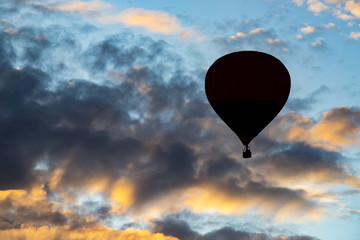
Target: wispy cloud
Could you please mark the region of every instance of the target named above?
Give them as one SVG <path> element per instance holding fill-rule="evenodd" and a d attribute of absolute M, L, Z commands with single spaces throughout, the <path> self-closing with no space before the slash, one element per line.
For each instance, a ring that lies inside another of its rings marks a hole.
<path fill-rule="evenodd" d="M 311 42 L 311 46 L 314 47 L 321 47 L 323 44 L 324 39 L 322 38 L 317 38 L 315 41 Z"/>
<path fill-rule="evenodd" d="M 294 3 L 299 7 L 303 5 L 304 4 L 304 0 L 293 0 L 292 2 Z"/>
<path fill-rule="evenodd" d="M 111 4 L 98 0 L 95 0 L 87 2 L 79 1 L 70 2 L 58 5 L 51 6 L 47 6 L 48 9 L 50 9 L 58 11 L 72 11 L 85 13 L 88 12 L 96 11 L 100 11 L 104 9 L 111 8 Z"/>
<path fill-rule="evenodd" d="M 322 24 L 323 27 L 327 29 L 331 29 L 336 27 L 337 26 L 333 23 L 331 22 L 327 24 Z"/>
<path fill-rule="evenodd" d="M 164 34 L 180 34 L 183 38 L 188 38 L 195 35 L 195 32 L 189 28 L 183 27 L 180 23 L 177 17 L 169 14 L 165 12 L 159 11 L 140 9 L 128 9 L 123 11 L 116 15 L 110 16 L 103 16 L 98 18 L 98 22 L 99 21 L 105 24 L 114 24 L 121 23 L 127 26 L 131 26 L 142 27 L 149 31 Z"/>
<path fill-rule="evenodd" d="M 267 38 L 267 42 L 270 44 L 276 44 L 280 43 L 280 40 L 278 39 L 273 39 L 269 38 L 268 40 Z"/>
<path fill-rule="evenodd" d="M 104 10 L 111 8 L 112 5 L 99 0 L 93 0 L 95 1 L 85 2 L 81 1 L 71 2 L 65 4 L 52 6 L 47 6 L 48 9 L 59 11 L 66 11 L 79 12 L 83 14 L 98 12 L 96 15 L 90 15 L 93 17 L 99 22 L 106 24 L 123 24 L 130 27 L 141 27 L 151 32 L 169 35 L 170 34 L 176 34 L 185 39 L 191 39 L 202 40 L 204 37 L 197 33 L 190 27 L 186 27 L 182 26 L 179 20 L 176 16 L 170 14 L 162 11 L 152 10 L 148 10 L 140 8 L 132 8 L 124 10 L 116 14 Z"/>

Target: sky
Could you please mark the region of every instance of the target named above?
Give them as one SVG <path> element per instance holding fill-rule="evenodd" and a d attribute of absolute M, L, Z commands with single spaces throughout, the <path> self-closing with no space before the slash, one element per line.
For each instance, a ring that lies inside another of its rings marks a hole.
<path fill-rule="evenodd" d="M 360 235 L 360 137 L 360 70 L 359 66 L 360 38 L 360 2 L 348 0 L 189 0 L 174 1 L 154 0 L 101 0 L 81 1 L 59 0 L 0 0 L 0 239 L 74 239 L 227 240 L 358 240 Z M 205 96 L 204 83 L 207 70 L 216 59 L 226 54 L 243 50 L 254 50 L 269 53 L 282 61 L 289 71 L 292 83 L 289 99 L 280 113 L 250 144 L 253 158 L 242 159 L 243 146 L 237 137 L 214 112 Z"/>

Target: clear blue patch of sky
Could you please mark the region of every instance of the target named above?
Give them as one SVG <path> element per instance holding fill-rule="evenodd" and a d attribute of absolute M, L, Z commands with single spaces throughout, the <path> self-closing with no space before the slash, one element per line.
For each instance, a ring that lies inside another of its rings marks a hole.
<path fill-rule="evenodd" d="M 336 217 L 338 218 L 332 217 L 334 218 L 327 218 L 317 223 L 315 222 L 302 225 L 298 226 L 298 230 L 307 234 L 311 236 L 314 236 L 322 240 L 338 240 L 342 239 L 351 240 L 358 240 L 360 235 L 359 219 L 352 219 L 342 218 Z"/>

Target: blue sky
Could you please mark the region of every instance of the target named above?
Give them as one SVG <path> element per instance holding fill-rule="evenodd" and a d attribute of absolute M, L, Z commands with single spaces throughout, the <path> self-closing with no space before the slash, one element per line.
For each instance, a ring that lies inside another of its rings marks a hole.
<path fill-rule="evenodd" d="M 211 240 L 215 239 L 268 240 L 357 240 L 360 233 L 358 225 L 360 214 L 359 196 L 360 70 L 358 66 L 360 47 L 360 5 L 358 1 L 339 0 L 277 1 L 243 0 L 141 1 L 135 0 L 119 1 L 12 0 L 0 3 L 0 105 L 2 109 L 0 120 L 0 239 L 87 239 L 189 239 Z M 254 157 L 246 161 L 242 157 L 242 144 L 214 112 L 206 99 L 204 85 L 206 71 L 216 59 L 228 53 L 242 50 L 264 51 L 280 59 L 288 69 L 292 82 L 290 97 L 280 114 L 250 143 Z"/>

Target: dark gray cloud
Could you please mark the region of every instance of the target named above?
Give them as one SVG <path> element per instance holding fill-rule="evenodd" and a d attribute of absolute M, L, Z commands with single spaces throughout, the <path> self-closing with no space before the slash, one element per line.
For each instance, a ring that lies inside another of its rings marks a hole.
<path fill-rule="evenodd" d="M 91 84 L 79 82 L 73 88 L 66 86 L 54 93 L 46 89 L 50 82 L 50 77 L 41 71 L 29 67 L 18 70 L 9 67 L 1 70 L 1 99 L 2 109 L 1 128 L 3 149 L 1 152 L 2 188 L 19 188 L 31 183 L 32 170 L 37 162 L 46 154 L 50 155 L 52 159 L 62 158 L 71 153 L 74 154 L 73 169 L 79 168 L 86 172 L 85 166 L 91 166 L 101 165 L 110 169 L 115 166 L 108 163 L 121 164 L 117 154 L 121 153 L 125 162 L 130 161 L 131 157 L 141 146 L 141 141 L 125 136 L 116 140 L 111 140 L 107 132 L 94 130 L 91 126 L 94 121 L 104 121 L 108 124 L 113 121 L 118 121 L 124 124 L 131 124 L 128 115 L 121 107 L 118 112 L 103 96 L 108 96 L 112 95 L 112 89 Z M 80 164 L 84 166 L 78 166 L 78 161 L 85 161 Z M 73 180 L 70 173 L 68 180 Z M 88 167 L 89 173 L 93 167 Z M 100 171 L 105 169 L 96 169 Z"/>
<path fill-rule="evenodd" d="M 26 227 L 59 226 L 66 226 L 71 228 L 69 229 L 86 228 L 90 227 L 101 221 L 106 220 L 109 215 L 110 208 L 108 206 L 104 206 L 97 202 L 86 201 L 82 206 L 73 206 L 69 212 L 70 207 L 66 212 L 61 208 L 57 202 L 46 201 L 39 196 L 35 198 L 29 194 L 22 192 L 20 196 L 16 193 L 14 194 L 10 194 L 0 202 L 0 230 L 19 229 Z"/>
<path fill-rule="evenodd" d="M 350 121 L 353 124 L 351 125 L 359 126 L 360 124 L 360 111 L 359 107 L 350 107 L 352 108 L 347 107 L 343 106 L 345 107 L 341 107 L 335 108 L 331 111 L 327 113 L 324 119 L 324 121 L 333 121 L 346 119 Z"/>
<path fill-rule="evenodd" d="M 175 217 L 170 216 L 163 220 L 154 222 L 155 225 L 152 230 L 154 232 L 160 232 L 165 234 L 166 235 L 173 236 L 178 238 L 181 240 L 200 240 L 201 238 L 200 234 L 195 231 L 194 232 L 188 224 L 188 223 Z"/>
<path fill-rule="evenodd" d="M 247 240 L 251 240 L 255 238 L 254 234 L 246 233 L 248 232 L 237 231 L 231 228 L 224 228 L 207 234 L 202 238 L 205 240 L 228 239 L 234 239 Z M 267 238 L 268 237 L 264 236 L 261 234 L 263 236 L 256 236 L 257 239 L 261 239 L 262 240 Z"/>
<path fill-rule="evenodd" d="M 54 84 L 56 72 L 42 64 L 48 70 L 48 74 L 31 66 L 16 70 L 9 62 L 2 71 L 1 86 L 4 108 L 2 122 L 5 149 L 2 153 L 3 189 L 26 187 L 39 179 L 34 170 L 37 163 L 45 162 L 50 172 L 59 166 L 66 158 L 70 163 L 66 165 L 59 184 L 64 187 L 71 186 L 81 187 L 89 179 L 104 176 L 115 180 L 126 173 L 136 181 L 136 202 L 142 203 L 175 190 L 201 183 L 223 184 L 220 188 L 230 195 L 239 196 L 260 196 L 267 199 L 271 202 L 280 204 L 287 199 L 298 201 L 307 209 L 316 206 L 306 200 L 301 192 L 266 184 L 265 177 L 263 182 L 254 181 L 252 172 L 238 161 L 217 150 L 210 159 L 195 153 L 194 147 L 211 142 L 211 131 L 207 132 L 192 121 L 215 116 L 205 100 L 202 86 L 194 79 L 182 71 L 184 67 L 181 58 L 174 53 L 165 42 L 137 36 L 129 32 L 113 35 L 82 50 L 77 59 L 82 62 L 83 66 L 96 76 L 108 71 L 116 72 L 115 76 L 100 83 L 78 79 L 61 79 Z M 46 29 L 48 42 L 58 42 L 62 39 L 55 39 L 50 30 Z M 60 59 L 59 63 L 63 62 L 66 70 L 71 63 L 71 59 Z M 26 39 L 35 32 L 29 31 L 27 35 L 18 35 L 19 39 Z M 72 50 L 71 44 L 60 46 Z M 204 162 L 198 170 L 200 158 Z M 42 48 L 31 45 L 37 51 Z M 32 62 L 27 58 L 23 58 L 28 63 Z M 39 29 L 35 34 L 43 34 Z M 49 50 L 57 51 L 56 46 Z M 166 59 L 165 63 L 159 59 Z M 17 38 L 10 39 L 16 42 Z"/>
<path fill-rule="evenodd" d="M 79 44 L 73 32 L 59 25 L 17 28 L 14 34 L 2 31 L 0 35 L 1 71 L 1 102 L 2 112 L 1 123 L 2 143 L 4 147 L 1 153 L 1 189 L 22 188 L 32 184 L 37 177 L 33 170 L 38 162 L 45 162 L 51 172 L 63 159 L 70 158 L 71 164 L 66 170 L 61 184 L 80 183 L 90 177 L 106 174 L 115 178 L 124 172 L 128 163 L 135 163 L 146 155 L 154 155 L 150 161 L 169 167 L 165 169 L 173 172 L 179 167 L 190 168 L 187 176 L 191 178 L 192 166 L 183 164 L 174 167 L 180 160 L 184 163 L 193 161 L 195 157 L 191 156 L 191 149 L 180 143 L 174 145 L 163 138 L 164 144 L 157 149 L 170 148 L 169 153 L 161 153 L 165 150 L 152 150 L 152 147 L 145 147 L 147 139 L 165 128 L 173 129 L 170 123 L 173 114 L 181 114 L 183 119 L 190 118 L 195 111 L 203 117 L 206 113 L 197 111 L 207 109 L 202 97 L 198 97 L 199 88 L 192 78 L 179 71 L 182 67 L 180 58 L 169 50 L 169 44 L 163 41 L 155 41 L 148 37 L 137 37 L 129 31 L 109 37 L 98 43 L 92 44 L 86 49 L 75 48 L 76 59 L 95 76 L 107 71 L 119 72 L 122 79 L 111 79 L 101 84 L 79 79 L 61 79 L 55 82 L 56 75 L 70 70 L 73 58 L 68 59 L 54 58 L 58 53 L 62 56 L 61 51 L 73 52 L 75 46 Z M 153 173 L 149 163 L 149 178 L 154 179 L 168 173 Z M 62 29 L 70 34 L 59 35 Z M 169 74 L 167 80 L 159 73 Z M 178 155 L 186 159 L 172 159 Z M 145 86 L 145 93 L 139 90 Z M 22 68 L 12 65 L 18 63 Z M 173 180 L 167 186 L 174 184 Z M 183 155 L 179 154 L 184 149 Z"/>
<path fill-rule="evenodd" d="M 191 229 L 190 225 L 186 222 L 180 219 L 175 216 L 169 216 L 163 220 L 154 222 L 153 232 L 159 232 L 172 236 L 179 238 L 181 240 L 231 240 L 235 239 L 240 240 L 278 240 L 282 239 L 291 240 L 316 240 L 316 238 L 309 236 L 298 236 L 294 235 L 278 237 L 279 236 L 272 236 L 268 234 L 258 233 L 254 233 L 246 231 L 237 230 L 233 228 L 227 227 L 221 228 L 217 230 L 212 231 L 205 234 L 201 234 Z"/>
<path fill-rule="evenodd" d="M 343 166 L 342 161 L 343 157 L 340 153 L 314 148 L 302 143 L 298 143 L 287 146 L 287 149 L 279 152 L 271 153 L 267 156 L 265 155 L 262 157 L 256 159 L 248 164 L 259 167 L 264 171 L 273 171 L 273 174 L 276 174 L 280 176 L 301 176 L 307 173 L 312 173 L 316 172 L 320 173 L 327 170 L 334 173 L 342 173 L 346 172 Z M 264 172 L 263 172 L 265 176 L 269 172 Z"/>
<path fill-rule="evenodd" d="M 285 106 L 285 109 L 292 111 L 301 112 L 311 110 L 316 104 L 320 99 L 319 98 L 325 93 L 329 92 L 329 88 L 324 85 L 318 88 L 318 89 L 311 93 L 307 96 L 303 98 L 295 97 L 290 97 L 287 102 Z"/>
<path fill-rule="evenodd" d="M 219 143 L 231 138 L 229 134 L 219 135 L 216 129 L 221 127 L 214 124 L 218 119 L 205 99 L 203 87 L 204 69 L 196 69 L 189 72 L 185 61 L 168 42 L 137 35 L 127 30 L 115 35 L 91 38 L 87 36 L 101 31 L 90 25 L 70 19 L 64 25 L 54 23 L 46 25 L 16 26 L 14 19 L 2 19 L 0 37 L 0 123 L 0 189 L 30 189 L 36 183 L 44 184 L 48 200 L 60 200 L 57 190 L 70 189 L 75 192 L 88 183 L 89 179 L 108 178 L 111 184 L 123 176 L 129 177 L 135 187 L 135 205 L 146 205 L 149 201 L 177 190 L 201 184 L 210 184 L 229 196 L 241 199 L 261 198 L 275 209 L 294 201 L 302 210 L 307 211 L 318 207 L 317 203 L 307 199 L 303 191 L 286 188 L 269 181 L 264 170 L 274 168 L 276 172 L 285 176 L 329 169 L 335 174 L 344 172 L 340 155 L 302 144 L 280 143 L 260 135 L 254 142 L 254 150 L 264 153 L 254 157 L 251 162 L 244 162 L 233 154 L 241 151 L 241 146 L 222 147 Z M 14 199 L 8 198 L 0 204 L 0 229 L 17 228 L 26 222 L 35 226 L 48 225 L 69 225 L 74 228 L 106 220 L 111 214 L 111 206 L 95 201 L 86 201 L 70 216 L 50 205 L 39 205 L 35 208 L 14 206 Z M 155 230 L 184 239 L 272 239 L 266 235 L 224 228 L 202 235 L 192 230 L 186 222 L 174 219 L 167 219 L 156 222 Z M 265 30 L 250 35 L 250 31 L 260 26 L 252 25 L 244 29 L 250 36 L 246 39 L 215 39 L 216 44 L 221 44 L 227 49 L 261 43 L 269 39 L 277 39 L 278 35 L 273 30 Z M 268 50 L 292 49 L 285 41 L 267 46 Z M 57 13 L 39 7 L 31 9 L 33 14 L 53 16 Z M 48 181 L 58 168 L 63 170 L 58 183 L 53 186 Z M 309 104 L 293 100 L 292 109 L 307 109 Z M 0 14 L 11 9 L 15 15 L 17 10 L 2 6 Z M 92 216 L 94 221 L 86 222 L 81 216 Z M 296 240 L 313 238 L 300 236 L 288 238 Z M 13 28 L 15 32 L 3 31 L 5 27 Z M 314 100 L 321 89 L 310 96 Z M 76 26 L 65 25 L 72 21 L 76 22 Z M 210 122 L 207 127 L 202 126 L 206 121 Z M 205 146 L 210 150 L 204 153 Z M 43 167 L 39 170 L 40 162 Z"/>
<path fill-rule="evenodd" d="M 2 114 L 1 115 L 1 125 L 0 129 L 1 135 L 1 142 L 2 150 L 0 151 L 1 189 L 22 187 L 28 183 L 32 178 L 30 170 L 33 166 L 37 158 L 41 156 L 42 152 L 42 146 L 35 143 L 33 138 L 41 138 L 41 135 L 44 134 L 42 127 L 44 120 L 39 114 L 41 113 L 40 105 L 30 99 L 40 97 L 46 95 L 42 90 L 45 84 L 40 79 L 48 79 L 47 75 L 41 71 L 30 68 L 25 68 L 23 72 L 10 68 L 10 64 L 3 64 L 0 77 L 1 81 L 0 90 Z"/>
<path fill-rule="evenodd" d="M 184 187 L 194 183 L 194 167 L 193 165 L 196 161 L 196 157 L 191 149 L 187 146 L 181 143 L 173 143 L 166 147 L 154 146 L 149 155 L 149 161 L 145 164 L 137 167 L 145 169 L 139 177 L 138 176 L 136 198 L 141 202 L 150 198 L 163 195 L 179 188 L 180 187 Z"/>
<path fill-rule="evenodd" d="M 0 202 L 0 229 L 2 230 L 6 229 L 21 228 L 21 224 L 30 224 L 34 226 L 53 225 L 64 225 L 68 222 L 67 217 L 59 211 L 53 210 L 53 204 L 49 203 L 39 202 L 34 203 L 34 205 L 30 206 L 18 206 L 15 199 L 8 197 Z"/>

